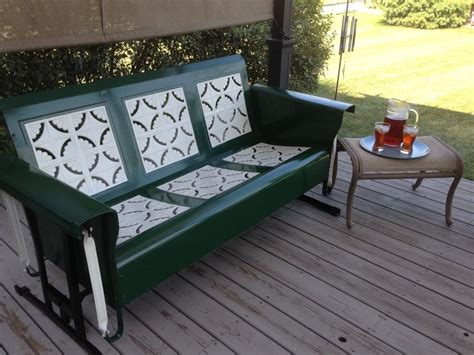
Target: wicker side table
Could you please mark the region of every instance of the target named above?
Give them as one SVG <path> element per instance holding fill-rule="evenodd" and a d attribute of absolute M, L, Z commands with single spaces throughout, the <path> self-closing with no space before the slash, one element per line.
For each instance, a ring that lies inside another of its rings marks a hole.
<path fill-rule="evenodd" d="M 454 178 L 447 195 L 445 210 L 445 218 L 448 225 L 452 224 L 451 214 L 454 194 L 463 173 L 463 160 L 455 150 L 437 137 L 429 136 L 416 138 L 420 141 L 426 144 L 430 149 L 430 153 L 426 156 L 421 158 L 409 160 L 401 160 L 382 157 L 372 154 L 364 150 L 359 144 L 360 138 L 339 138 L 340 148 L 348 153 L 351 159 L 353 168 L 352 176 L 347 198 L 346 213 L 346 224 L 349 229 L 352 225 L 352 209 L 354 194 L 358 180 L 367 179 L 390 179 L 417 178 L 416 182 L 412 186 L 413 190 L 419 187 L 424 178 L 431 178 L 452 177 Z"/>

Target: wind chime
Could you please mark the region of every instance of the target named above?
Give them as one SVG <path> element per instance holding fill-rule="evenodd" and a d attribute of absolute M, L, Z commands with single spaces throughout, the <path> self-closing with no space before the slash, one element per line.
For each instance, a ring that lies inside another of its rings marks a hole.
<path fill-rule="evenodd" d="M 345 13 L 342 17 L 342 21 L 340 38 L 339 49 L 339 61 L 337 78 L 335 92 L 335 99 L 337 99 L 341 68 L 343 55 L 346 51 L 351 53 L 354 49 L 356 36 L 357 23 L 358 19 L 353 16 L 349 17 L 348 14 L 349 4 L 349 0 L 347 0 Z M 350 21 L 350 28 L 349 25 L 349 19 Z"/>
<path fill-rule="evenodd" d="M 346 51 L 351 52 L 354 50 L 355 44 L 357 24 L 358 19 L 353 16 L 349 18 L 348 13 L 349 7 L 349 0 L 347 0 L 346 5 L 345 13 L 342 17 L 342 21 L 340 38 L 339 49 L 339 61 L 337 78 L 335 90 L 335 100 L 337 100 L 339 82 L 343 55 Z M 326 187 L 323 191 L 323 195 L 328 195 L 332 189 L 334 182 L 334 171 L 337 170 L 336 154 L 337 148 L 337 137 L 336 135 L 332 147 L 328 180 Z M 349 24 L 349 20 L 350 18 L 350 27 Z"/>

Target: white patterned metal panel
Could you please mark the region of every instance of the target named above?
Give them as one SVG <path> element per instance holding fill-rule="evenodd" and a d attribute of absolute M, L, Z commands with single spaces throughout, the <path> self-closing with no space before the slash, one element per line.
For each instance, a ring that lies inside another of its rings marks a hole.
<path fill-rule="evenodd" d="M 39 168 L 49 174 L 88 195 L 95 194 L 127 181 L 123 166 L 109 122 L 105 106 L 100 106 L 57 116 L 51 117 L 24 124 Z"/>
<path fill-rule="evenodd" d="M 185 98 L 184 92 L 182 88 L 179 88 L 167 91 L 160 92 L 145 96 L 137 97 L 126 101 L 127 110 L 131 121 L 145 171 L 148 173 L 167 165 L 181 160 L 198 153 L 198 149 Z"/>
<path fill-rule="evenodd" d="M 211 146 L 215 147 L 226 142 L 250 132 L 251 128 L 248 116 L 242 88 L 242 81 L 239 73 L 200 83 L 197 85 L 201 100 L 201 104 L 205 118 L 209 138 Z"/>
<path fill-rule="evenodd" d="M 162 185 L 158 186 L 158 189 L 182 195 L 207 199 L 211 198 L 246 181 L 259 174 L 257 173 L 248 172 L 218 168 L 207 165 L 197 170 L 191 172 L 175 179 Z"/>
<path fill-rule="evenodd" d="M 118 212 L 119 226 L 119 233 L 117 241 L 117 244 L 120 244 L 172 218 L 189 209 L 188 207 L 176 205 L 154 200 L 138 195 L 111 207 Z"/>
<path fill-rule="evenodd" d="M 225 158 L 222 160 L 236 163 L 260 166 L 270 166 L 272 167 L 292 158 L 301 153 L 309 149 L 309 147 L 283 146 L 279 145 L 273 145 L 265 143 L 259 143 L 255 145 Z"/>

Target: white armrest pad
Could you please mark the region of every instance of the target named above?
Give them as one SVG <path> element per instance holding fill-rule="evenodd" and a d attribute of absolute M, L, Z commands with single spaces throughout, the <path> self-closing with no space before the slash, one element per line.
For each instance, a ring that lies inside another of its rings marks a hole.
<path fill-rule="evenodd" d="M 88 231 L 84 230 L 83 235 L 84 248 L 92 289 L 98 324 L 98 327 L 103 337 L 107 335 L 108 318 L 105 298 L 101 275 L 98 260 L 95 243 L 93 238 Z"/>

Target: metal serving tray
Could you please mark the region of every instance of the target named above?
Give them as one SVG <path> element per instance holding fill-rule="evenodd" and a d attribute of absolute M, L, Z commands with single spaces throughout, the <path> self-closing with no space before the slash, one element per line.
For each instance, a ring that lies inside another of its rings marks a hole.
<path fill-rule="evenodd" d="M 374 150 L 373 148 L 375 137 L 372 135 L 360 139 L 360 144 L 362 148 L 371 153 L 377 155 L 390 158 L 397 159 L 414 159 L 419 158 L 425 156 L 429 153 L 429 147 L 425 144 L 416 140 L 413 144 L 413 149 L 409 154 L 405 154 L 401 153 L 399 147 L 386 147 L 381 151 Z"/>

